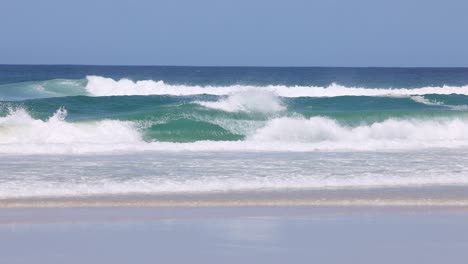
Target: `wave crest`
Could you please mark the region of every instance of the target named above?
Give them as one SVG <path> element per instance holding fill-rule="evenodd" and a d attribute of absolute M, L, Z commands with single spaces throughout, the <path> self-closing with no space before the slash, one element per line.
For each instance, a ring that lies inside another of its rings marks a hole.
<path fill-rule="evenodd" d="M 127 79 L 115 80 L 108 78 L 97 76 L 88 76 L 86 88 L 87 92 L 93 96 L 113 96 L 136 95 L 163 95 L 184 96 L 205 94 L 214 95 L 228 95 L 241 92 L 258 91 L 265 91 L 281 97 L 326 97 L 349 96 L 404 96 L 415 95 L 438 94 L 446 95 L 451 94 L 457 94 L 468 95 L 468 85 L 462 86 L 452 86 L 430 87 L 414 88 L 410 89 L 404 88 L 376 88 L 348 87 L 333 83 L 327 87 L 311 86 L 289 86 L 279 85 L 257 86 L 247 85 L 213 86 L 183 85 L 166 84 L 162 81 L 144 80 L 135 82 Z"/>
<path fill-rule="evenodd" d="M 281 97 L 327 97 L 350 96 L 403 96 L 436 94 L 445 95 L 453 94 L 468 95 L 468 85 L 460 86 L 439 86 L 415 88 L 383 88 L 361 87 L 349 87 L 334 83 L 325 87 L 317 86 L 298 86 L 276 85 L 257 86 L 253 85 L 205 86 L 197 85 L 168 84 L 161 80 L 146 80 L 134 81 L 127 79 L 113 80 L 115 79 L 99 76 L 87 76 L 86 79 L 56 79 L 44 81 L 35 81 L 20 83 L 13 83 L 0 85 L 0 100 L 22 100 L 26 99 L 71 96 L 85 95 L 90 96 L 112 96 L 155 95 L 188 96 L 205 94 L 209 95 L 224 96 L 244 92 L 259 91 L 271 93 Z"/>
<path fill-rule="evenodd" d="M 357 151 L 394 150 L 414 150 L 428 148 L 459 148 L 468 146 L 468 122 L 467 118 L 411 119 L 389 119 L 379 122 L 354 126 L 343 125 L 333 119 L 325 117 L 284 117 L 274 118 L 267 121 L 258 121 L 257 128 L 244 132 L 244 137 L 235 137 L 230 141 L 217 141 L 212 136 L 205 139 L 207 135 L 220 135 L 219 126 L 203 126 L 203 140 L 182 143 L 172 142 L 144 141 L 145 128 L 133 122 L 113 120 L 105 120 L 90 122 L 66 122 L 66 109 L 61 108 L 47 120 L 35 119 L 23 109 L 19 108 L 0 118 L 0 154 L 7 153 L 27 154 L 34 153 L 82 153 L 122 151 L 127 152 L 152 151 L 323 151 L 334 150 Z M 153 126 L 151 132 L 156 129 L 162 129 L 164 133 L 181 133 L 176 126 L 166 126 L 161 128 Z M 232 124 L 218 125 L 225 128 L 238 126 L 235 119 Z M 216 124 L 216 120 L 210 123 Z"/>

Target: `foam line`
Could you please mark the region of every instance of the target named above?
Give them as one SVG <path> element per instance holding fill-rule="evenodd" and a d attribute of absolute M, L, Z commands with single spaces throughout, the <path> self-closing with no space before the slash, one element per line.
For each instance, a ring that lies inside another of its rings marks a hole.
<path fill-rule="evenodd" d="M 235 93 L 250 91 L 267 91 L 281 97 L 325 97 L 348 96 L 403 96 L 433 94 L 441 94 L 445 95 L 452 94 L 457 94 L 468 95 L 468 86 L 456 86 L 426 87 L 406 89 L 407 88 L 397 88 L 393 89 L 354 87 L 348 87 L 337 84 L 332 84 L 327 87 L 311 86 L 294 86 L 272 85 L 264 86 L 234 85 L 221 87 L 215 86 L 179 85 L 167 84 L 163 81 L 144 80 L 135 82 L 127 79 L 115 80 L 108 78 L 97 76 L 88 76 L 86 89 L 90 96 L 112 96 L 135 95 L 164 95 L 183 96 L 204 94 L 215 95 L 227 95 Z"/>

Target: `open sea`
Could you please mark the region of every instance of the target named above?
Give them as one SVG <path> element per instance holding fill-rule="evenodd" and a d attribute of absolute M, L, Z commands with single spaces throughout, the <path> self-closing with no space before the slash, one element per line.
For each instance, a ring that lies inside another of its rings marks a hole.
<path fill-rule="evenodd" d="M 238 192 L 257 193 L 267 191 L 289 192 L 315 190 L 368 190 L 434 187 L 468 187 L 468 68 L 313 68 L 109 66 L 52 66 L 0 65 L 0 199 L 97 197 L 106 196 L 183 194 L 208 194 L 227 195 Z"/>

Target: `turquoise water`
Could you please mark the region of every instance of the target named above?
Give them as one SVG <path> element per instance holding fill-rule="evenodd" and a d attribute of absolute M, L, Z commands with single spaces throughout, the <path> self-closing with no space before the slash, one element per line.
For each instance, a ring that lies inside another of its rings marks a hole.
<path fill-rule="evenodd" d="M 86 130 L 93 141 L 80 140 L 80 134 L 74 135 L 80 143 L 106 144 L 106 138 L 115 132 L 128 135 L 129 141 L 122 139 L 121 144 L 138 142 L 142 144 L 155 142 L 192 143 L 202 141 L 241 141 L 266 145 L 270 142 L 309 144 L 308 150 L 319 149 L 359 149 L 362 144 L 353 147 L 350 141 L 376 141 L 372 149 L 404 148 L 411 146 L 455 147 L 465 145 L 466 117 L 468 106 L 468 86 L 442 83 L 435 86 L 414 87 L 419 83 L 436 83 L 441 81 L 440 75 L 448 70 L 434 69 L 432 75 L 427 75 L 427 69 L 407 69 L 401 77 L 410 79 L 401 80 L 395 70 L 383 69 L 352 69 L 365 77 L 369 84 L 362 86 L 346 86 L 333 81 L 322 87 L 309 79 L 306 69 L 271 69 L 272 76 L 276 71 L 283 72 L 284 80 L 277 77 L 270 83 L 262 83 L 269 69 L 262 69 L 260 74 L 254 71 L 248 75 L 250 82 L 241 78 L 238 82 L 234 81 L 240 70 L 236 68 L 224 69 L 220 77 L 214 69 L 210 81 L 200 85 L 200 79 L 184 85 L 187 76 L 181 74 L 180 83 L 174 81 L 178 68 L 167 68 L 171 81 L 147 79 L 143 80 L 120 79 L 91 75 L 78 79 L 66 79 L 34 80 L 15 82 L 7 79 L 0 87 L 0 110 L 3 132 L 0 142 L 9 143 L 9 152 L 22 153 L 21 149 L 12 147 L 14 143 L 55 144 L 73 144 L 74 142 L 59 140 L 54 137 L 41 138 L 36 135 L 35 130 L 48 130 L 52 133 L 60 133 L 60 125 L 67 126 L 72 130 L 79 130 L 91 126 L 102 134 L 93 133 L 91 128 Z M 376 70 L 386 83 L 392 75 L 396 84 L 415 82 L 408 87 L 394 87 L 390 81 L 386 86 L 371 79 Z M 40 68 L 50 76 L 55 69 L 48 70 Z M 343 69 L 335 69 L 338 80 Z M 15 136 L 17 132 L 29 134 L 19 138 Z M 281 150 L 294 151 L 294 147 L 282 147 Z M 109 73 L 123 72 L 109 67 Z M 20 71 L 24 76 L 15 78 L 21 81 L 28 76 Z M 459 73 L 461 69 L 454 69 L 451 74 Z M 459 133 L 453 133 L 453 126 L 457 127 Z M 63 73 L 58 72 L 57 77 L 62 77 Z M 266 150 L 276 150 L 273 146 Z M 299 80 L 290 78 L 296 75 Z M 78 152 L 87 152 L 84 148 Z M 262 81 L 255 81 L 255 76 Z M 104 129 L 113 130 L 105 133 Z M 428 129 L 434 134 L 426 133 Z M 407 131 L 400 129 L 406 127 Z"/>
<path fill-rule="evenodd" d="M 156 192 L 170 189 L 171 184 L 180 185 L 182 191 L 190 190 L 190 183 L 193 179 L 199 186 L 215 186 L 206 190 L 250 188 L 297 188 L 303 185 L 308 188 L 351 186 L 361 186 L 466 184 L 468 179 L 463 169 L 466 164 L 462 158 L 444 171 L 447 158 L 462 155 L 468 147 L 468 68 L 448 68 L 285 68 L 145 67 L 49 66 L 0 66 L 0 155 L 24 155 L 27 164 L 13 168 L 1 180 L 4 184 L 0 192 L 10 197 L 15 191 L 27 195 L 26 189 L 15 189 L 23 180 L 33 186 L 64 186 L 73 193 L 73 183 L 80 182 L 81 187 L 105 191 L 100 182 L 90 187 L 86 181 L 77 180 L 89 175 L 80 162 L 74 163 L 67 159 L 65 163 L 78 167 L 70 176 L 51 179 L 40 175 L 51 175 L 57 172 L 42 169 L 40 163 L 53 164 L 62 154 L 93 157 L 105 164 L 101 180 L 116 188 L 108 192 L 126 193 L 121 180 L 113 183 L 114 175 L 120 174 L 106 160 L 107 155 L 119 155 L 116 160 L 134 160 L 134 155 L 144 155 L 143 160 L 161 160 L 166 154 L 190 160 L 184 153 L 191 152 L 193 156 L 206 155 L 202 165 L 194 167 L 192 176 L 180 173 L 182 168 L 174 165 L 165 177 L 156 172 L 151 162 L 143 163 L 139 169 L 126 174 L 124 185 L 138 179 L 143 181 L 142 189 Z M 363 152 L 376 162 L 365 170 L 358 166 L 335 168 L 330 164 L 324 167 L 322 163 L 309 167 L 306 161 L 294 164 L 294 160 L 302 160 L 313 152 L 312 160 L 329 160 L 324 152 L 335 153 L 340 161 L 350 162 Z M 419 174 L 422 168 L 408 163 L 408 171 L 392 175 L 392 171 L 398 171 L 398 162 L 389 162 L 408 152 L 415 154 L 424 166 L 437 168 L 425 178 Z M 237 170 L 229 161 L 240 157 L 254 152 L 252 170 Z M 33 181 L 21 179 L 28 171 L 21 168 L 36 168 L 40 173 Z M 51 160 L 38 162 L 34 155 L 47 155 Z M 215 158 L 218 152 L 229 153 L 222 162 Z M 340 178 L 344 171 L 355 171 L 348 179 Z M 280 173 L 279 163 L 290 169 L 290 173 Z M 268 157 L 279 152 L 277 165 Z M 214 166 L 216 170 L 208 177 L 207 169 Z M 373 172 L 373 167 L 381 167 L 380 174 Z M 383 152 L 392 152 L 390 156 L 377 156 Z M 285 153 L 298 153 L 295 159 Z M 263 179 L 262 170 L 271 175 Z M 149 186 L 166 186 L 162 188 L 146 188 Z M 368 178 L 358 178 L 363 172 Z"/>

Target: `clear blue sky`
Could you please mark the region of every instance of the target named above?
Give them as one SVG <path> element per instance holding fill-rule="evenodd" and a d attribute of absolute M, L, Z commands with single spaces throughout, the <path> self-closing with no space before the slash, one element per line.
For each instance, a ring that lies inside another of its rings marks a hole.
<path fill-rule="evenodd" d="M 109 64 L 132 65 L 200 65 L 316 66 L 468 66 L 468 0 L 282 0 L 73 0 L 2 0 L 0 6 L 0 64 Z"/>

